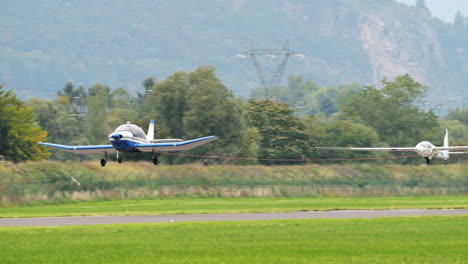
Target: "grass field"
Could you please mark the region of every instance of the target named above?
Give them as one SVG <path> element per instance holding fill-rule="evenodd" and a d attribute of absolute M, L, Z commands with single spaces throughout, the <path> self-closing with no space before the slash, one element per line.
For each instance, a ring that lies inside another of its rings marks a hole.
<path fill-rule="evenodd" d="M 387 198 L 383 197 L 373 198 L 256 198 L 252 197 L 244 198 L 200 198 L 194 199 L 184 198 L 178 199 L 174 198 L 149 200 L 121 200 L 111 201 L 77 202 L 65 204 L 49 205 L 0 207 L 0 218 L 13 217 L 36 217 L 69 216 L 116 215 L 150 215 L 173 214 L 218 213 L 276 212 L 352 209 L 381 209 L 426 208 L 433 209 L 468 208 L 468 196 L 447 196 L 425 197 L 395 197 Z"/>
<path fill-rule="evenodd" d="M 366 219 L 334 219 L 222 222 L 193 222 L 115 225 L 48 227 L 26 227 L 0 228 L 0 260 L 1 264 L 14 263 L 189 263 L 359 263 L 452 263 L 466 264 L 468 259 L 468 217 L 409 217 Z"/>
<path fill-rule="evenodd" d="M 30 162 L 9 165 L 0 168 L 0 206 L 7 204 L 21 204 L 39 201 L 65 202 L 69 200 L 92 200 L 99 199 L 114 200 L 176 198 L 187 197 L 308 197 L 384 197 L 468 195 L 468 179 L 466 175 L 468 164 L 450 164 L 430 166 L 417 166 L 387 165 L 370 163 L 331 165 L 309 164 L 285 166 L 271 166 L 251 165 L 245 166 L 223 165 L 204 166 L 192 164 L 171 166 L 165 165 L 155 167 L 149 162 L 127 162 L 102 168 L 97 162 L 70 163 L 52 162 Z"/>

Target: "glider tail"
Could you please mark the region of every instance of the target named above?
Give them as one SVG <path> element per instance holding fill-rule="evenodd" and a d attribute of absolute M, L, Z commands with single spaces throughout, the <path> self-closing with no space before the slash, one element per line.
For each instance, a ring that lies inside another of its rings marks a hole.
<path fill-rule="evenodd" d="M 448 129 L 445 129 L 444 143 L 444 147 L 449 147 Z M 445 160 L 449 159 L 449 152 L 448 150 L 444 150 L 446 151 L 442 151 L 444 152 L 444 156 Z"/>
<path fill-rule="evenodd" d="M 448 131 L 448 129 L 445 129 L 444 145 L 444 147 L 449 147 Z"/>
<path fill-rule="evenodd" d="M 147 140 L 152 141 L 154 140 L 154 120 L 151 120 L 150 122 L 148 131 L 147 136 Z"/>

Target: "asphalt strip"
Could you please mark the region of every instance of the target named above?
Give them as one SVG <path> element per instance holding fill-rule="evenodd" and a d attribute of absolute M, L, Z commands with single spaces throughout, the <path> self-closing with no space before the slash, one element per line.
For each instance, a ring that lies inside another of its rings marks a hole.
<path fill-rule="evenodd" d="M 139 223 L 174 222 L 201 221 L 237 221 L 260 220 L 308 219 L 336 219 L 359 218 L 393 217 L 404 216 L 440 216 L 463 215 L 468 215 L 468 209 L 426 210 L 428 209 L 402 209 L 398 210 L 350 210 L 328 211 L 312 211 L 290 212 L 262 213 L 215 214 L 171 215 L 123 216 L 91 216 L 69 217 L 20 218 L 4 218 L 0 219 L 0 227 L 17 226 L 51 226 L 82 225 L 116 224 Z"/>

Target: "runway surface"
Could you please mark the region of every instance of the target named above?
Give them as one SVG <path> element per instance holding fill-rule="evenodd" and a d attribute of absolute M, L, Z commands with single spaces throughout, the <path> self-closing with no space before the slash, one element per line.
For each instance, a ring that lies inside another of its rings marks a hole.
<path fill-rule="evenodd" d="M 36 218 L 6 218 L 0 219 L 0 227 L 13 226 L 50 226 L 83 225 L 114 224 L 139 223 L 170 222 L 203 221 L 229 221 L 262 220 L 299 219 L 325 219 L 368 218 L 386 217 L 407 216 L 468 215 L 468 209 L 440 210 L 412 209 L 404 209 L 402 210 L 351 210 L 329 211 L 284 212 L 276 213 L 250 213 L 228 214 L 205 214 L 183 215 L 163 215 L 141 216 L 95 216 L 73 217 L 58 217 Z"/>

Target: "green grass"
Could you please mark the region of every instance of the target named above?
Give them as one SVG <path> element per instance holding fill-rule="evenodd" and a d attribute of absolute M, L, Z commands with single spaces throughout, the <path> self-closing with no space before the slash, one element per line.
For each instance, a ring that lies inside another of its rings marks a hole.
<path fill-rule="evenodd" d="M 468 164 L 452 164 L 429 166 L 411 166 L 368 164 L 323 165 L 312 164 L 289 166 L 244 166 L 224 165 L 204 166 L 191 164 L 174 166 L 164 165 L 156 167 L 149 162 L 127 162 L 123 164 L 111 164 L 103 168 L 96 162 L 71 163 L 49 162 L 30 162 L 9 165 L 0 169 L 0 204 L 13 203 L 19 204 L 34 201 L 63 201 L 68 199 L 91 200 L 98 198 L 105 199 L 149 199 L 165 197 L 252 197 L 256 196 L 271 197 L 382 197 L 464 195 L 468 194 L 468 178 L 466 174 Z"/>
<path fill-rule="evenodd" d="M 132 200 L 77 202 L 67 204 L 22 206 L 0 207 L 0 217 L 36 217 L 69 216 L 114 215 L 150 215 L 173 214 L 216 213 L 281 212 L 312 210 L 361 209 L 390 209 L 413 208 L 427 208 L 431 209 L 442 208 L 468 208 L 468 196 L 440 196 L 438 197 L 411 197 L 371 198 L 202 198 L 192 199 L 184 198 L 180 199 Z"/>
<path fill-rule="evenodd" d="M 468 216 L 458 217 L 410 217 L 363 219 L 333 219 L 221 222 L 191 222 L 169 223 L 54 227 L 28 227 L 0 228 L 0 259 L 2 264 L 15 263 L 186 263 L 349 263 L 455 263 L 468 263 Z"/>

